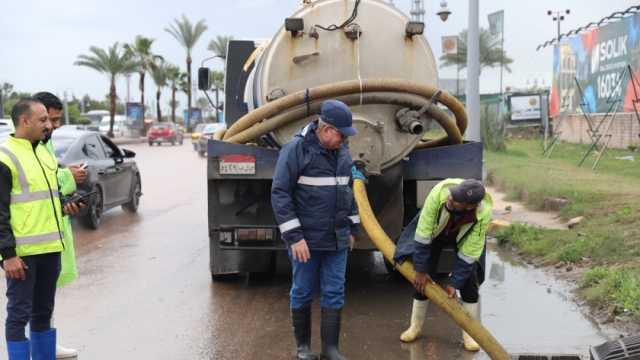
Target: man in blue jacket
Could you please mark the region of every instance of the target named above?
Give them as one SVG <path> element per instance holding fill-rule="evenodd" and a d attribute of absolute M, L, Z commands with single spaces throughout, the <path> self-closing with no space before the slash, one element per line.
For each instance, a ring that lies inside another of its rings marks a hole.
<path fill-rule="evenodd" d="M 347 137 L 355 135 L 357 131 L 352 126 L 352 114 L 346 104 L 336 100 L 328 100 L 322 103 L 320 118 L 308 125 L 281 149 L 275 171 L 272 186 L 272 206 L 283 239 L 287 245 L 293 272 L 290 296 L 293 327 L 297 348 L 297 359 L 318 359 L 311 351 L 311 305 L 314 291 L 319 283 L 321 295 L 321 325 L 322 357 L 331 360 L 345 359 L 339 352 L 341 310 L 344 304 L 344 289 L 347 254 L 348 248 L 353 247 L 354 234 L 360 221 L 351 188 L 352 160 L 345 141 Z"/>

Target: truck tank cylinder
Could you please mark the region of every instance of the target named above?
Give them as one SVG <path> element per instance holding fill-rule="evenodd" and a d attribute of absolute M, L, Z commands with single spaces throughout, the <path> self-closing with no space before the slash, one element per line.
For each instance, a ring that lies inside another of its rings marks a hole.
<path fill-rule="evenodd" d="M 383 78 L 404 79 L 433 86 L 437 85 L 437 67 L 432 50 L 422 35 L 407 36 L 406 29 L 409 18 L 385 0 L 318 0 L 305 4 L 289 18 L 302 19 L 303 31 L 289 31 L 283 26 L 268 43 L 261 48 L 245 91 L 245 101 L 251 110 L 289 94 L 322 85 L 348 80 Z M 380 174 L 385 169 L 392 166 L 414 148 L 417 138 L 423 135 L 426 122 L 413 123 L 407 128 L 403 128 L 396 123 L 395 115 L 402 107 L 397 105 L 377 104 L 352 105 L 354 124 L 359 134 L 349 141 L 353 158 L 365 158 L 369 171 Z M 273 131 L 270 136 L 279 144 L 285 144 L 316 115 L 310 115 Z M 351 17 L 353 22 L 342 28 L 338 27 Z M 330 24 L 338 24 L 335 28 Z"/>

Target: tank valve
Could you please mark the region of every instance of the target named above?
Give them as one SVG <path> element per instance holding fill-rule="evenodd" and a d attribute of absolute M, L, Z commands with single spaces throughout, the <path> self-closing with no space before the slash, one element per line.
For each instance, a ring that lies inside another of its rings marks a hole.
<path fill-rule="evenodd" d="M 360 37 L 362 36 L 362 31 L 360 25 L 356 24 L 357 23 L 353 23 L 344 28 L 344 32 L 347 38 L 351 40 L 356 40 Z"/>
<path fill-rule="evenodd" d="M 425 130 L 425 126 L 421 118 L 421 114 L 417 111 L 412 110 L 408 108 L 404 108 L 399 110 L 396 114 L 396 120 L 399 126 L 402 130 L 414 135 L 418 135 L 422 134 Z"/>

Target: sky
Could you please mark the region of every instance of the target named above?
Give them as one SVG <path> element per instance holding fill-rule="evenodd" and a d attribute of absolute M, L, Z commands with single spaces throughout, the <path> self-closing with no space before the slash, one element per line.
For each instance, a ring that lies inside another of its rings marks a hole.
<path fill-rule="evenodd" d="M 210 40 L 217 35 L 231 35 L 237 39 L 271 38 L 286 18 L 298 8 L 302 0 L 182 0 L 178 1 L 154 0 L 60 0 L 56 1 L 22 0 L 18 1 L 3 1 L 0 17 L 0 82 L 11 82 L 16 90 L 32 92 L 47 90 L 62 96 L 66 92 L 79 97 L 85 94 L 102 99 L 108 91 L 109 85 L 107 77 L 90 69 L 72 65 L 78 55 L 87 53 L 90 46 L 107 47 L 116 42 L 131 42 L 138 34 L 155 39 L 153 51 L 185 69 L 185 51 L 164 29 L 176 18 L 184 14 L 194 22 L 204 18 L 208 28 L 193 50 L 194 74 L 202 59 L 212 55 L 206 48 Z M 523 87 L 536 81 L 543 86 L 551 82 L 552 52 L 549 48 L 536 52 L 537 45 L 556 36 L 556 25 L 547 14 L 547 10 L 572 10 L 562 23 L 562 32 L 596 21 L 614 11 L 623 10 L 639 2 L 630 0 L 541 0 L 533 1 L 511 0 L 480 0 L 480 27 L 488 27 L 487 14 L 500 10 L 505 11 L 505 51 L 514 60 L 511 73 L 504 72 L 504 86 Z M 447 22 L 443 22 L 434 14 L 438 11 L 440 0 L 425 0 L 425 35 L 437 58 L 441 53 L 441 36 L 456 35 L 468 26 L 468 0 L 449 0 L 448 5 L 452 13 Z M 498 69 L 484 69 L 480 81 L 481 93 L 500 92 Z M 456 78 L 456 68 L 440 68 L 440 78 Z M 412 0 L 392 0 L 395 5 L 408 14 Z M 137 76 L 131 77 L 130 94 L 132 100 L 138 99 Z M 123 77 L 116 85 L 121 98 L 125 100 L 127 91 L 126 81 Z M 152 100 L 156 90 L 149 78 L 145 97 Z M 164 91 L 163 107 L 168 107 L 168 91 Z M 222 70 L 218 60 L 207 63 Z M 186 95 L 178 101 L 186 105 Z"/>

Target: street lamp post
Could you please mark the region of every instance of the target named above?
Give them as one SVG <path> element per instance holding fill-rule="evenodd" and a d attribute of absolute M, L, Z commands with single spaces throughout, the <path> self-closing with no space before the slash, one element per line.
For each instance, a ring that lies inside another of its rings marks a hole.
<path fill-rule="evenodd" d="M 570 9 L 567 9 L 563 11 L 556 11 L 548 10 L 547 13 L 548 16 L 553 16 L 553 21 L 557 22 L 557 40 L 559 46 L 561 35 L 561 22 L 565 20 L 565 14 L 568 15 L 570 14 Z"/>
<path fill-rule="evenodd" d="M 469 125 L 466 134 L 467 140 L 474 141 L 481 141 L 480 120 L 480 104 L 479 85 L 480 67 L 479 44 L 479 0 L 469 0 L 469 11 L 467 41 L 467 67 L 466 102 L 469 120 Z"/>
<path fill-rule="evenodd" d="M 219 98 L 219 88 L 216 83 L 215 85 L 214 83 L 215 89 L 215 104 L 216 118 L 216 122 L 220 122 Z M 205 62 L 212 59 L 219 58 L 223 60 L 223 61 L 227 60 L 223 57 L 224 56 L 216 55 L 202 60 L 201 65 L 203 68 Z M 208 99 L 208 94 L 205 90 L 205 95 L 206 95 Z"/>
<path fill-rule="evenodd" d="M 552 16 L 553 21 L 557 22 L 557 36 L 558 56 L 560 57 L 561 26 L 561 22 L 565 20 L 565 15 L 570 15 L 570 9 L 567 9 L 563 11 L 556 11 L 548 10 L 547 13 L 548 16 Z M 548 142 L 549 124 L 548 115 L 544 125 L 544 135 L 543 146 L 546 153 L 547 150 Z M 560 72 L 558 75 L 558 91 L 561 95 L 562 81 L 562 77 Z M 562 104 L 561 97 L 559 96 L 560 102 Z"/>

